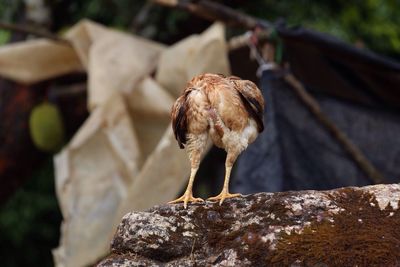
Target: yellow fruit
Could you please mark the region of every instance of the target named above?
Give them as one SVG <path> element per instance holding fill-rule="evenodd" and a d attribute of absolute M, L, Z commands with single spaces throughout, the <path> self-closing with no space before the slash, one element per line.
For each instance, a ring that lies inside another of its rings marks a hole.
<path fill-rule="evenodd" d="M 57 106 L 47 102 L 37 105 L 31 112 L 29 121 L 30 131 L 31 137 L 35 146 L 41 150 L 48 152 L 54 152 L 61 148 L 63 144 L 64 138 L 64 128 L 62 118 Z"/>

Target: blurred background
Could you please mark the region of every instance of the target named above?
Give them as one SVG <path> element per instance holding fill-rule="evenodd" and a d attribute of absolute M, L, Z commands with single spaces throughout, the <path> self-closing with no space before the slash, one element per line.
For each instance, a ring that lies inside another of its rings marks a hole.
<path fill-rule="evenodd" d="M 51 250 L 59 245 L 62 216 L 56 196 L 53 157 L 74 135 L 88 117 L 86 84 L 88 77 L 84 71 L 78 71 L 42 81 L 28 84 L 14 81 L 0 76 L 0 250 L 1 266 L 54 266 Z M 113 0 L 96 1 L 92 0 L 71 1 L 65 0 L 1 0 L 0 5 L 0 45 L 4 46 L 11 43 L 20 42 L 37 38 L 36 34 L 10 28 L 8 24 L 27 25 L 32 29 L 57 35 L 67 32 L 73 25 L 86 18 L 110 28 L 129 34 L 133 34 L 169 46 L 193 34 L 201 33 L 211 26 L 212 22 L 175 8 L 169 8 L 145 1 Z M 377 0 L 359 1 L 308 1 L 231 0 L 217 2 L 255 17 L 271 21 L 285 21 L 288 28 L 300 26 L 337 37 L 348 44 L 362 50 L 375 52 L 390 61 L 400 60 L 400 11 L 398 1 L 381 1 Z M 205 197 L 218 193 L 222 182 L 225 153 L 213 148 L 203 161 L 195 186 L 196 194 Z M 249 50 L 229 54 L 232 74 L 259 82 L 256 76 L 257 64 L 254 60 L 249 60 Z M 388 107 L 383 102 L 383 112 L 398 122 L 398 106 Z M 245 33 L 245 29 L 238 27 L 226 27 L 226 39 Z M 286 185 L 285 190 L 302 189 L 324 189 L 330 186 L 314 188 L 296 185 L 292 187 Z M 45 126 L 52 132 L 45 135 L 41 132 Z M 240 59 L 246 57 L 246 63 Z M 214 179 L 208 177 L 220 177 Z"/>

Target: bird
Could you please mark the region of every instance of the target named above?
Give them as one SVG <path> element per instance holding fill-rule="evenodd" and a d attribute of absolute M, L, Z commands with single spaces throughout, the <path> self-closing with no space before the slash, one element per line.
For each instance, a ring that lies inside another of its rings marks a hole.
<path fill-rule="evenodd" d="M 200 164 L 202 154 L 207 146 L 208 139 L 211 138 L 213 144 L 227 152 L 225 164 L 225 175 L 223 188 L 220 194 L 206 200 L 219 201 L 220 206 L 225 199 L 243 195 L 229 193 L 229 182 L 232 168 L 239 154 L 246 149 L 249 144 L 253 142 L 264 129 L 263 115 L 264 111 L 264 99 L 260 90 L 252 81 L 242 79 L 236 76 L 226 76 L 221 74 L 205 73 L 193 77 L 172 106 L 171 114 L 172 128 L 179 147 L 186 150 L 190 161 L 191 170 L 188 184 L 183 196 L 167 203 L 171 204 L 183 202 L 185 209 L 188 202 L 203 202 L 203 199 L 193 197 L 192 189 L 194 180 Z"/>

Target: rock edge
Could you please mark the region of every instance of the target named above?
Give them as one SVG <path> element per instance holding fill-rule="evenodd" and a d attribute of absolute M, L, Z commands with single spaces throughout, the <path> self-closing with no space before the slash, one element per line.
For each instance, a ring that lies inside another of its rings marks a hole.
<path fill-rule="evenodd" d="M 131 212 L 124 216 L 117 230 L 111 245 L 111 254 L 97 265 L 102 267 L 115 266 L 356 266 L 400 266 L 400 212 L 398 211 L 400 199 L 400 184 L 395 184 L 360 187 L 349 187 L 326 191 L 296 191 L 273 193 L 260 193 L 227 200 L 221 206 L 217 203 L 209 202 L 189 205 L 188 209 L 184 209 L 182 204 L 156 206 L 146 212 Z"/>

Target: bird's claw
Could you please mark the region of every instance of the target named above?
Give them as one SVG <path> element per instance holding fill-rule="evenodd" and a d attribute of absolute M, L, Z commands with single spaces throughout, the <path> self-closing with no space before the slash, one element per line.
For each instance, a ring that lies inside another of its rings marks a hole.
<path fill-rule="evenodd" d="M 218 201 L 219 199 L 219 204 L 221 205 L 225 199 L 230 198 L 238 197 L 242 197 L 242 195 L 238 193 L 232 194 L 228 192 L 224 191 L 223 190 L 220 194 L 214 197 L 211 197 L 206 200 L 211 201 Z"/>
<path fill-rule="evenodd" d="M 187 203 L 190 202 L 201 202 L 205 201 L 201 198 L 194 198 L 191 193 L 185 193 L 185 194 L 178 198 L 172 201 L 168 202 L 168 204 L 173 204 L 181 202 L 183 202 L 185 210 L 187 207 Z"/>

